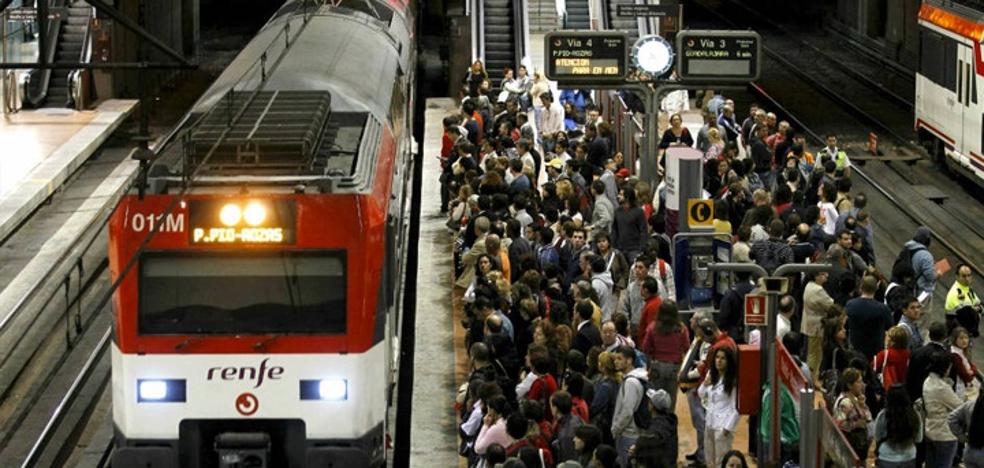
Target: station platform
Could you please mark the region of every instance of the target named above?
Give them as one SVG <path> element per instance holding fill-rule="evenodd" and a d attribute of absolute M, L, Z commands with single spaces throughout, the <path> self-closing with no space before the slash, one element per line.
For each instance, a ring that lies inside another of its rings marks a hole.
<path fill-rule="evenodd" d="M 26 110 L 4 116 L 0 121 L 0 209 L 0 239 L 4 239 L 59 187 L 75 170 L 79 168 L 124 121 L 133 111 L 139 101 L 112 99 L 102 103 L 93 111 L 76 111 L 69 109 L 48 109 Z"/>
<path fill-rule="evenodd" d="M 418 292 L 416 308 L 416 348 L 414 352 L 414 381 L 412 415 L 410 466 L 468 466 L 457 454 L 458 440 L 458 420 L 453 408 L 456 391 L 466 380 L 469 373 L 467 351 L 464 347 L 464 331 L 459 322 L 464 316 L 461 290 L 453 288 L 452 240 L 446 229 L 446 216 L 440 213 L 439 178 L 441 170 L 437 156 L 440 152 L 443 117 L 456 112 L 457 103 L 451 98 L 433 98 L 426 101 L 422 179 L 420 232 L 418 248 Z M 677 400 L 679 455 L 678 466 L 688 466 L 685 456 L 697 448 L 696 433 L 691 423 L 686 398 L 680 395 Z M 748 453 L 748 421 L 743 416 L 736 432 L 734 447 Z M 687 122 L 689 128 L 700 114 L 691 112 Z"/>

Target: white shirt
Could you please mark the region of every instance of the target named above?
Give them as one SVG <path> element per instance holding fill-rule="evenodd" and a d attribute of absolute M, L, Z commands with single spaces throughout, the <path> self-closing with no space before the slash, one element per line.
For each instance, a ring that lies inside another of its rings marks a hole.
<path fill-rule="evenodd" d="M 706 412 L 705 414 L 707 429 L 734 431 L 739 419 L 739 415 L 737 411 L 736 402 L 737 388 L 732 389 L 730 393 L 725 392 L 725 391 L 722 377 L 716 384 L 711 385 L 706 383 L 699 387 L 699 394 L 705 403 Z"/>
<path fill-rule="evenodd" d="M 787 333 L 791 330 L 791 324 L 790 320 L 781 314 L 777 314 L 777 323 L 776 336 L 780 339 Z"/>
<path fill-rule="evenodd" d="M 556 134 L 564 129 L 564 112 L 563 108 L 558 102 L 554 101 L 549 108 L 544 111 L 541 116 L 540 127 L 541 132 L 551 135 Z"/>

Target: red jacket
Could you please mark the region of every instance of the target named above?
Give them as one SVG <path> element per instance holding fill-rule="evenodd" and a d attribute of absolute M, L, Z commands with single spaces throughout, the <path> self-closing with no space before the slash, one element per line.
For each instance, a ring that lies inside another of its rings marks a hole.
<path fill-rule="evenodd" d="M 589 424 L 590 422 L 589 409 L 587 403 L 580 397 L 572 397 L 572 413 L 576 416 L 580 417 L 585 424 Z"/>
<path fill-rule="evenodd" d="M 640 320 L 639 327 L 637 334 L 634 340 L 637 344 L 643 343 L 646 331 L 650 323 L 655 322 L 658 317 L 660 308 L 662 301 L 659 296 L 653 296 L 645 302 Z"/>
<path fill-rule="evenodd" d="M 873 369 L 875 373 L 881 375 L 883 384 L 886 391 L 895 383 L 905 383 L 910 353 L 909 349 L 893 349 L 889 348 L 881 351 L 876 355 L 873 361 Z"/>
<path fill-rule="evenodd" d="M 653 360 L 664 362 L 681 363 L 683 357 L 687 352 L 690 346 L 689 333 L 687 327 L 681 325 L 677 332 L 669 335 L 661 335 L 656 330 L 658 325 L 656 321 L 652 321 L 648 326 L 640 349 Z"/>

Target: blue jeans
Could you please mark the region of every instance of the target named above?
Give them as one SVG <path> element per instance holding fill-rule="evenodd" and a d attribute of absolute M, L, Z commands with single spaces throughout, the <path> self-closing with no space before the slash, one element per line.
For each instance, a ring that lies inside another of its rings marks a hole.
<path fill-rule="evenodd" d="M 630 468 L 629 459 L 629 448 L 636 443 L 638 437 L 620 436 L 616 442 L 616 448 L 618 465 L 623 468 Z"/>
<path fill-rule="evenodd" d="M 927 468 L 932 467 L 936 467 L 947 468 L 951 467 L 956 453 L 958 441 L 937 442 L 929 440 L 926 445 L 926 457 L 925 462 Z"/>
<path fill-rule="evenodd" d="M 686 392 L 687 399 L 692 423 L 696 429 L 697 435 L 697 453 L 696 451 L 697 460 L 704 460 L 704 435 L 706 423 L 705 420 L 705 410 L 700 401 L 696 388 Z"/>

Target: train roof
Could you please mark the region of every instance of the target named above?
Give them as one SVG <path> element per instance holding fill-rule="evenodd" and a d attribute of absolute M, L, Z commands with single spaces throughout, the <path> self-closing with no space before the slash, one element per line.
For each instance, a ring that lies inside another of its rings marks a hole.
<path fill-rule="evenodd" d="M 291 191 L 297 185 L 316 186 L 322 192 L 364 192 L 370 188 L 382 135 L 390 117 L 392 95 L 406 69 L 411 46 L 406 13 L 389 4 L 373 0 L 342 0 L 316 3 L 298 0 L 284 4 L 199 99 L 157 154 L 147 180 L 152 193 L 164 193 L 193 179 L 195 187 L 275 185 Z"/>

